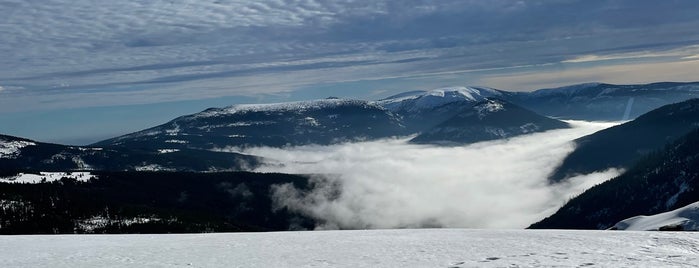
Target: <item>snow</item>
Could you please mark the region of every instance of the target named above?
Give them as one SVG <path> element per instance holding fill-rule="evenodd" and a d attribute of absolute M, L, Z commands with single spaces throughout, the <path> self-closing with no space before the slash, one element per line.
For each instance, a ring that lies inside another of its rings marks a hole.
<path fill-rule="evenodd" d="M 478 113 L 478 115 L 479 119 L 483 119 L 487 115 L 495 112 L 504 111 L 505 109 L 502 103 L 498 101 L 492 100 L 487 100 L 487 101 L 474 107 Z"/>
<path fill-rule="evenodd" d="M 185 144 L 189 143 L 189 141 L 184 140 L 180 140 L 170 139 L 172 140 L 167 140 L 164 142 L 168 143 Z"/>
<path fill-rule="evenodd" d="M 35 146 L 36 143 L 28 141 L 17 140 L 13 141 L 8 141 L 0 138 L 0 159 L 5 158 L 12 158 L 16 157 L 22 148 L 29 146 Z"/>
<path fill-rule="evenodd" d="M 699 231 L 699 202 L 696 202 L 684 207 L 671 211 L 650 216 L 638 216 L 623 220 L 616 224 L 613 229 L 621 230 L 644 231 L 658 230 L 662 228 L 666 228 L 681 227 L 685 231 Z"/>
<path fill-rule="evenodd" d="M 414 111 L 424 109 L 429 109 L 453 102 L 462 101 L 476 102 L 479 101 L 484 100 L 489 97 L 498 96 L 502 94 L 495 89 L 479 87 L 448 87 L 444 88 L 435 89 L 425 92 L 415 92 L 415 94 L 402 95 L 377 101 L 375 103 L 389 110 L 395 110 L 401 108 L 405 103 L 410 103 L 409 111 Z"/>
<path fill-rule="evenodd" d="M 302 122 L 300 122 L 301 125 L 314 126 L 318 126 L 320 125 L 318 121 L 315 118 L 311 117 L 305 117 Z"/>
<path fill-rule="evenodd" d="M 588 267 L 691 267 L 699 263 L 699 233 L 636 232 L 542 230 L 403 229 L 399 230 L 293 232 L 145 235 L 56 235 L 0 236 L 0 267 L 6 267 L 281 267 Z"/>
<path fill-rule="evenodd" d="M 301 111 L 331 108 L 346 105 L 369 106 L 374 106 L 377 108 L 382 108 L 363 100 L 335 99 L 319 99 L 317 100 L 291 102 L 264 104 L 243 104 L 230 106 L 222 109 L 213 108 L 194 115 L 191 119 L 214 117 L 224 115 L 228 115 L 247 112 L 272 112 Z"/>
<path fill-rule="evenodd" d="M 43 179 L 46 182 L 50 182 L 59 180 L 65 177 L 75 179 L 79 181 L 87 181 L 91 179 L 97 177 L 89 172 L 41 172 L 38 174 L 20 173 L 15 176 L 0 178 L 0 182 L 9 183 L 27 183 L 34 184 L 41 183 Z"/>
<path fill-rule="evenodd" d="M 78 220 L 76 224 L 78 225 L 80 230 L 83 230 L 89 233 L 93 233 L 95 229 L 107 227 L 109 225 L 114 225 L 129 226 L 135 224 L 143 224 L 151 222 L 161 222 L 165 220 L 158 218 L 154 216 L 144 217 L 139 217 L 123 218 L 113 219 L 107 218 L 103 216 L 95 216 L 86 219 Z M 177 219 L 172 219 L 168 221 L 171 222 Z"/>
<path fill-rule="evenodd" d="M 143 165 L 134 167 L 134 170 L 139 171 L 175 171 L 175 169 L 169 168 L 164 167 L 156 164 L 146 164 L 144 163 Z"/>

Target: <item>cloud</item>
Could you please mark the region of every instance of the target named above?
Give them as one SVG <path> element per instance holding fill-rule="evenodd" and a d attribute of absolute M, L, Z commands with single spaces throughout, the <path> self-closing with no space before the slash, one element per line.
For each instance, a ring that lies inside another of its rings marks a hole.
<path fill-rule="evenodd" d="M 614 65 L 602 66 L 553 65 L 549 68 L 535 71 L 530 70 L 517 73 L 495 75 L 481 77 L 480 82 L 494 87 L 519 89 L 544 88 L 556 87 L 567 84 L 583 83 L 592 81 L 621 84 L 638 84 L 662 81 L 693 82 L 699 78 L 694 71 L 699 67 L 699 60 L 687 60 L 672 62 L 650 62 L 622 63 Z"/>
<path fill-rule="evenodd" d="M 302 192 L 289 185 L 277 185 L 272 191 L 278 205 L 306 214 L 323 222 L 318 229 L 353 228 L 445 227 L 492 228 L 522 228 L 551 214 L 569 198 L 596 184 L 619 174 L 618 169 L 576 177 L 565 183 L 550 186 L 545 178 L 573 148 L 573 139 L 613 125 L 609 123 L 570 122 L 576 127 L 571 129 L 550 131 L 506 140 L 480 143 L 462 147 L 439 147 L 407 144 L 405 138 L 327 146 L 305 146 L 282 149 L 274 148 L 252 148 L 243 152 L 262 156 L 274 160 L 254 171 L 328 175 L 314 177 L 315 187 L 311 192 Z"/>
<path fill-rule="evenodd" d="M 6 101 L 21 107 L 44 107 L 42 100 L 57 106 L 128 104 L 224 96 L 285 93 L 313 85 L 365 80 L 385 82 L 382 87 L 396 86 L 395 81 L 417 76 L 442 84 L 444 74 L 467 74 L 459 82 L 478 81 L 482 74 L 472 70 L 498 70 L 505 75 L 516 66 L 540 66 L 592 55 L 603 57 L 608 54 L 649 53 L 696 44 L 699 37 L 696 32 L 699 21 L 694 12 L 699 3 L 691 0 L 669 2 L 620 0 L 594 1 L 572 0 L 559 1 L 459 0 L 434 1 L 418 0 L 393 1 L 382 0 L 332 1 L 304 0 L 271 0 L 249 1 L 227 0 L 146 1 L 142 0 L 114 1 L 97 5 L 87 0 L 46 0 L 38 4 L 26 1 L 4 1 L 0 3 L 0 23 L 13 27 L 2 27 L 0 51 L 7 51 L 0 61 L 0 78 L 6 85 L 25 88 Z M 81 105 L 74 102 L 77 96 L 88 97 Z M 687 57 L 695 53 L 675 56 Z M 325 95 L 342 95 L 334 92 Z"/>

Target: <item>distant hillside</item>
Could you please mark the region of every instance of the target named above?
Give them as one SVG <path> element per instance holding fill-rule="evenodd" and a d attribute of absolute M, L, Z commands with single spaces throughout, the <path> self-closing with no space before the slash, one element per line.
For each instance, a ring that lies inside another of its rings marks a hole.
<path fill-rule="evenodd" d="M 591 83 L 548 89 L 543 89 L 528 93 L 517 93 L 507 100 L 542 115 L 550 116 L 563 119 L 572 119 L 592 121 L 611 121 L 630 120 L 659 107 L 693 98 L 699 98 L 699 82 L 684 83 L 663 82 L 658 83 L 635 85 L 617 85 L 601 83 Z"/>
<path fill-rule="evenodd" d="M 93 146 L 121 146 L 133 148 L 152 148 L 200 149 L 207 150 L 234 147 L 267 146 L 279 147 L 288 145 L 327 144 L 380 138 L 408 134 L 398 117 L 378 105 L 358 100 L 323 99 L 310 101 L 269 104 L 237 105 L 224 108 L 212 108 L 196 114 L 180 117 L 162 125 L 127 135 L 95 143 Z"/>
<path fill-rule="evenodd" d="M 114 171 L 143 171 L 147 170 L 178 171 L 228 171 L 239 170 L 256 166 L 261 160 L 257 157 L 234 153 L 213 152 L 209 151 L 188 149 L 174 149 L 167 147 L 148 149 L 129 148 L 121 146 L 101 147 L 90 147 L 68 146 L 38 142 L 16 137 L 0 135 L 0 170 L 5 171 L 30 170 L 39 171 L 105 170 Z"/>
<path fill-rule="evenodd" d="M 289 212 L 285 209 L 275 207 L 269 193 L 273 185 L 291 183 L 300 190 L 310 187 L 307 177 L 282 174 L 261 174 L 241 172 L 213 173 L 141 172 L 92 172 L 97 178 L 84 182 L 73 179 L 64 179 L 48 183 L 30 184 L 0 183 L 0 234 L 145 233 L 237 232 L 242 231 L 280 231 L 312 228 L 316 225 L 312 220 Z"/>
<path fill-rule="evenodd" d="M 551 177 L 551 181 L 558 181 L 576 174 L 585 174 L 614 167 L 628 168 L 640 157 L 652 151 L 661 149 L 665 145 L 673 141 L 699 126 L 699 98 L 661 107 L 645 114 L 630 122 L 603 130 L 575 140 L 577 146 L 575 150 L 567 156 Z"/>
<path fill-rule="evenodd" d="M 695 202 L 699 201 L 699 129 L 695 129 L 677 141 L 666 146 L 664 150 L 655 152 L 645 157 L 622 175 L 592 188 L 577 197 L 573 198 L 553 215 L 533 225 L 529 228 L 542 229 L 606 229 L 612 227 L 619 221 L 639 215 L 651 215 L 679 208 Z"/>
<path fill-rule="evenodd" d="M 496 99 L 487 99 L 465 109 L 443 122 L 432 128 L 425 131 L 410 141 L 414 143 L 451 145 L 465 144 L 483 141 L 501 139 L 550 130 L 570 127 L 567 123 L 539 115 L 508 102 Z"/>

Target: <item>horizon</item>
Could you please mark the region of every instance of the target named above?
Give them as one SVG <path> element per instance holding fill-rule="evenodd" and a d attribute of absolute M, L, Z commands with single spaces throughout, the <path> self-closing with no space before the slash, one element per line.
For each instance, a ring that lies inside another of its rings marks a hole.
<path fill-rule="evenodd" d="M 324 98 L 330 96 L 371 100 L 403 92 L 464 85 L 480 85 L 510 91 L 527 91 L 598 81 L 614 84 L 642 84 L 667 81 L 680 82 L 699 81 L 695 71 L 699 65 L 699 19 L 694 14 L 699 2 L 615 1 L 447 1 L 436 3 L 421 0 L 399 1 L 316 2 L 238 1 L 186 1 L 174 3 L 136 0 L 95 5 L 88 1 L 51 0 L 39 5 L 21 2 L 0 4 L 4 39 L 0 63 L 0 133 L 24 137 L 42 141 L 81 145 L 136 131 L 166 122 L 180 115 L 195 113 L 207 108 L 246 103 L 272 103 Z"/>
<path fill-rule="evenodd" d="M 9 135 L 41 142 L 78 146 L 88 146 L 94 143 L 154 127 L 171 121 L 178 117 L 195 114 L 211 108 L 224 108 L 230 106 L 249 104 L 270 104 L 303 101 L 324 99 L 337 96 L 328 96 L 316 98 L 271 100 L 261 102 L 251 98 L 220 98 L 209 100 L 203 100 L 168 102 L 153 104 L 141 104 L 121 106 L 92 107 L 67 109 L 61 111 L 72 118 L 79 116 L 93 116 L 95 112 L 103 112 L 108 118 L 129 113 L 133 116 L 149 117 L 136 126 L 132 125 L 128 126 L 121 125 L 107 133 L 98 133 L 97 135 L 56 137 L 54 132 L 47 135 L 38 134 L 40 138 L 31 137 L 32 133 L 41 132 L 31 126 L 24 124 L 30 117 L 33 122 L 39 122 L 48 113 L 55 112 L 51 110 L 24 115 L 27 117 L 10 117 L 0 114 L 0 127 L 8 122 L 14 122 L 15 126 L 28 127 L 18 131 L 19 134 L 8 132 L 0 132 L 0 135 Z M 509 92 L 518 92 L 514 91 L 484 86 L 444 86 L 435 88 L 381 94 L 385 96 L 370 99 L 354 97 L 336 97 L 342 99 L 352 99 L 370 101 L 375 101 L 391 97 L 402 93 L 418 91 L 427 92 L 434 90 L 462 87 L 484 87 Z M 659 81 L 646 84 L 615 84 L 595 81 L 556 87 L 536 89 L 528 92 L 564 88 L 592 84 L 605 84 L 619 86 L 637 86 L 664 83 L 699 83 L 699 81 L 682 82 L 670 81 Z M 83 118 L 82 125 L 87 128 L 95 127 L 105 123 L 102 116 L 97 118 Z M 45 124 L 59 124 L 65 122 L 45 121 Z M 209 104 L 218 104 L 218 106 L 205 106 Z M 45 129 L 45 125 L 40 125 L 39 129 Z M 234 103 L 225 103 L 230 99 Z M 154 107 L 159 107 L 159 111 L 155 111 Z M 183 110 L 188 112 L 177 114 Z M 72 126 L 67 129 L 72 131 Z M 124 121 L 129 124 L 132 121 Z M 161 111 L 166 108 L 166 112 Z M 242 99 L 243 101 L 235 102 Z"/>

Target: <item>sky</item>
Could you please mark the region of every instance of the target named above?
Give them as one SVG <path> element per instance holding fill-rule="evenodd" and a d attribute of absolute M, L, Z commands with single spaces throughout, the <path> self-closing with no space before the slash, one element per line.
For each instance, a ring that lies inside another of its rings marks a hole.
<path fill-rule="evenodd" d="M 377 99 L 404 91 L 429 89 L 447 86 L 485 86 L 514 91 L 525 91 L 594 81 L 621 84 L 632 84 L 665 81 L 697 81 L 699 65 L 699 1 L 689 0 L 652 1 L 648 0 L 521 0 L 395 0 L 250 0 L 130 0 L 118 1 L 58 0 L 2 0 L 0 7 L 0 133 L 59 143 L 85 144 L 161 124 L 181 115 L 233 104 L 290 101 L 334 96 L 352 98 Z"/>

